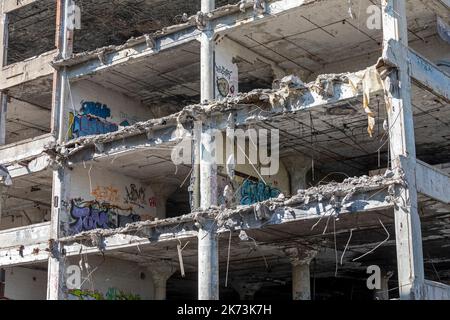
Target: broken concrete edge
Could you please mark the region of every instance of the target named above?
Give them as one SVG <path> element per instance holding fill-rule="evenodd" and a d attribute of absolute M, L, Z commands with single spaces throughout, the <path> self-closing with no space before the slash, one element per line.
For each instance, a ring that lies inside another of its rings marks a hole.
<path fill-rule="evenodd" d="M 246 2 L 243 7 L 239 2 L 235 4 L 228 4 L 212 11 L 206 14 L 199 12 L 196 14 L 189 17 L 186 22 L 165 27 L 157 31 L 128 39 L 124 44 L 118 45 L 111 45 L 84 52 L 73 54 L 69 58 L 64 59 L 57 55 L 51 65 L 57 69 L 63 67 L 71 67 L 83 63 L 92 59 L 97 59 L 99 55 L 102 55 L 120 51 L 144 43 L 150 45 L 157 39 L 163 36 L 167 36 L 194 26 L 201 28 L 206 22 L 240 11 L 253 7 L 253 2 Z"/>
<path fill-rule="evenodd" d="M 1 196 L 1 189 L 3 186 L 7 187 L 12 186 L 13 183 L 12 182 L 11 176 L 8 169 L 4 166 L 0 164 L 0 201 L 2 201 Z M 0 210 L 1 208 L 1 203 L 0 205 Z M 0 213 L 1 215 L 1 210 Z"/>
<path fill-rule="evenodd" d="M 227 112 L 234 112 L 246 107 L 259 105 L 271 112 L 271 116 L 292 112 L 300 112 L 309 108 L 304 108 L 294 111 L 289 109 L 286 102 L 301 98 L 307 92 L 314 92 L 327 98 L 329 97 L 330 83 L 332 88 L 336 83 L 344 83 L 350 85 L 355 92 L 355 96 L 360 96 L 364 92 L 362 76 L 368 70 L 375 70 L 375 66 L 371 66 L 365 70 L 351 73 L 333 74 L 327 74 L 319 75 L 316 80 L 306 84 L 301 81 L 298 77 L 292 75 L 283 78 L 274 82 L 276 89 L 255 89 L 246 93 L 239 93 L 234 97 L 228 97 L 219 101 L 214 101 L 209 104 L 197 104 L 184 107 L 181 111 L 161 118 L 148 120 L 143 122 L 139 122 L 111 133 L 82 137 L 71 140 L 59 145 L 54 145 L 47 148 L 50 153 L 52 148 L 54 154 L 59 154 L 65 158 L 69 157 L 89 146 L 106 143 L 142 134 L 148 134 L 153 131 L 179 126 L 197 120 L 207 119 L 213 116 L 222 115 Z M 256 120 L 249 117 L 247 120 Z"/>
<path fill-rule="evenodd" d="M 327 200 L 337 209 L 351 202 L 352 197 L 357 194 L 361 194 L 369 192 L 376 192 L 387 189 L 390 199 L 386 200 L 395 204 L 394 186 L 405 185 L 404 173 L 400 170 L 396 169 L 394 170 L 387 170 L 385 174 L 370 177 L 366 176 L 349 178 L 340 183 L 334 182 L 314 187 L 304 190 L 298 190 L 297 194 L 288 199 L 281 195 L 277 198 L 271 199 L 251 205 L 239 206 L 235 208 L 213 207 L 207 210 L 195 211 L 191 213 L 177 217 L 158 220 L 151 220 L 132 223 L 120 228 L 114 229 L 98 229 L 84 232 L 71 236 L 63 237 L 58 240 L 61 243 L 70 244 L 85 240 L 99 239 L 121 234 L 127 234 L 131 233 L 136 234 L 140 231 L 161 227 L 177 226 L 187 223 L 192 223 L 196 226 L 204 221 L 213 221 L 216 225 L 218 232 L 225 232 L 240 229 L 233 223 L 229 224 L 231 220 L 237 216 L 241 217 L 246 214 L 255 215 L 256 211 L 261 210 L 262 207 L 267 209 L 271 216 L 275 214 L 277 209 L 291 210 L 293 208 Z M 313 216 L 319 218 L 323 215 L 319 214 Z"/>

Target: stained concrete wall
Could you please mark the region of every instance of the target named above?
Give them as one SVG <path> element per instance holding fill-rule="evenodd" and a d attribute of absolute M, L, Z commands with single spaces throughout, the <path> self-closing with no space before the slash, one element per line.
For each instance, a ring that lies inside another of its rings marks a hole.
<path fill-rule="evenodd" d="M 47 278 L 47 272 L 40 270 L 21 267 L 11 268 L 5 270 L 5 297 L 14 300 L 46 300 Z"/>
<path fill-rule="evenodd" d="M 124 226 L 128 223 L 141 220 L 149 220 L 156 216 L 158 201 L 151 187 L 141 184 L 138 180 L 97 166 L 93 167 L 76 167 L 70 174 L 70 181 L 66 181 L 68 188 L 65 200 L 65 214 L 62 220 L 62 228 L 65 234 L 75 234 L 81 231 L 86 231 L 91 229 Z"/>
<path fill-rule="evenodd" d="M 238 68 L 237 64 L 233 62 L 233 57 L 235 54 L 228 48 L 218 43 L 215 48 L 215 54 L 214 58 L 215 62 L 215 68 L 214 72 L 215 76 L 215 96 L 216 100 L 221 100 L 229 96 L 235 96 L 239 91 L 239 87 Z"/>
<path fill-rule="evenodd" d="M 82 284 L 80 291 L 76 290 L 68 291 L 68 300 L 94 300 L 100 297 L 95 294 L 100 294 L 105 299 L 113 300 L 130 299 L 151 300 L 154 296 L 154 288 L 151 276 L 147 269 L 135 263 L 125 261 L 106 257 L 104 258 L 97 256 L 85 256 L 80 261 L 81 257 L 73 258 L 69 259 L 69 263 L 76 266 L 83 265 L 82 278 Z M 84 267 L 88 265 L 88 270 Z M 92 274 L 88 277 L 91 272 Z"/>

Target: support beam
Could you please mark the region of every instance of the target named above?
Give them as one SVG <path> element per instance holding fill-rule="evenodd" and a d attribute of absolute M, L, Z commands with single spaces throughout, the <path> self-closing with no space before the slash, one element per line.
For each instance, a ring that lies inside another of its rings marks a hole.
<path fill-rule="evenodd" d="M 209 123 L 204 123 L 202 129 L 200 151 L 200 170 L 199 174 L 200 182 L 200 208 L 207 209 L 214 205 L 217 205 L 217 167 L 211 148 L 212 137 L 208 133 Z M 200 40 L 201 44 L 200 61 L 201 59 L 201 102 L 208 102 L 214 100 L 214 72 L 215 68 L 214 55 L 214 48 L 213 31 L 208 21 L 202 32 Z M 201 5 L 202 13 L 206 14 L 214 9 L 214 0 L 202 0 Z"/>
<path fill-rule="evenodd" d="M 203 222 L 198 234 L 198 300 L 219 300 L 219 266 L 218 243 L 218 238 L 216 229 L 214 225 L 214 221 Z"/>
<path fill-rule="evenodd" d="M 2 147 L 0 145 L 0 164 L 10 164 L 15 163 L 26 160 L 32 159 L 42 155 L 48 145 L 54 143 L 55 139 L 51 134 L 44 134 L 46 135 L 39 136 L 35 138 L 32 138 Z"/>
<path fill-rule="evenodd" d="M 425 281 L 422 290 L 423 299 L 426 300 L 450 300 L 450 286 L 440 283 L 432 281 L 426 280 Z"/>
<path fill-rule="evenodd" d="M 400 157 L 402 168 L 408 168 L 407 170 L 415 173 L 417 192 L 418 192 L 438 201 L 448 204 L 450 204 L 450 176 L 438 169 L 421 161 L 417 160 L 413 163 L 404 157 Z"/>
<path fill-rule="evenodd" d="M 422 85 L 427 87 L 432 92 L 445 100 L 450 101 L 450 77 L 431 62 L 403 44 L 395 40 L 391 39 L 384 48 L 383 53 L 383 59 L 389 62 L 389 64 L 398 66 L 405 57 L 404 55 L 400 57 L 395 53 L 402 52 L 406 52 L 406 59 L 411 77 Z"/>
<path fill-rule="evenodd" d="M 416 180 L 414 172 L 401 166 L 400 156 L 403 156 L 414 162 L 416 157 L 412 104 L 411 99 L 411 83 L 408 71 L 407 53 L 405 49 L 408 45 L 407 32 L 407 24 L 405 6 L 405 0 L 388 0 L 383 2 L 383 46 L 388 46 L 390 42 L 395 41 L 402 44 L 395 53 L 399 58 L 397 68 L 391 71 L 385 80 L 385 85 L 388 91 L 388 98 L 390 102 L 388 115 L 390 131 L 390 144 L 392 159 L 392 166 L 402 168 L 405 174 L 406 186 L 395 186 L 396 198 L 399 202 L 395 208 L 395 219 L 396 239 L 399 291 L 400 299 L 406 300 L 419 298 L 416 294 L 416 289 L 424 283 L 424 272 L 421 231 L 417 199 Z"/>
<path fill-rule="evenodd" d="M 6 13 L 11 12 L 15 10 L 19 9 L 25 6 L 33 3 L 37 1 L 38 0 L 19 0 L 21 1 L 15 0 L 3 0 L 4 5 L 3 3 L 4 12 Z"/>

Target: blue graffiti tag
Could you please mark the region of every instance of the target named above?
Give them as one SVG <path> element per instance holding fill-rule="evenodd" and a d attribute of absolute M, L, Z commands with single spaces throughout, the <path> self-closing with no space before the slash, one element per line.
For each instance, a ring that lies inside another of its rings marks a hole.
<path fill-rule="evenodd" d="M 83 207 L 78 206 L 73 203 L 71 210 L 71 215 L 75 220 L 75 222 L 71 224 L 69 229 L 71 234 L 77 234 L 81 232 L 86 231 L 92 230 L 100 228 L 105 229 L 109 228 L 108 223 L 109 218 L 107 211 L 102 211 L 91 206 Z"/>
<path fill-rule="evenodd" d="M 130 223 L 140 221 L 140 216 L 132 213 L 126 215 L 118 214 L 117 212 L 120 208 L 104 203 L 101 204 L 95 201 L 93 202 L 84 202 L 81 200 L 72 200 L 71 205 L 70 214 L 73 222 L 69 224 L 69 231 L 70 235 L 75 235 L 82 232 L 98 229 L 107 229 L 123 227 Z"/>
<path fill-rule="evenodd" d="M 107 105 L 97 102 L 87 101 L 89 102 L 81 101 L 82 106 L 78 114 L 70 112 L 70 123 L 69 138 L 72 139 L 91 135 L 104 134 L 117 131 L 119 130 L 119 125 L 108 121 L 107 119 L 111 117 L 111 110 Z M 129 126 L 130 124 L 128 120 L 125 120 L 120 123 L 120 126 Z"/>
<path fill-rule="evenodd" d="M 278 197 L 281 192 L 277 189 L 270 186 L 261 181 L 257 182 L 246 180 L 243 184 L 241 188 L 241 198 L 240 205 L 250 205 L 259 202 Z"/>
<path fill-rule="evenodd" d="M 111 117 L 111 112 L 107 105 L 99 103 L 100 102 L 86 102 L 82 101 L 82 106 L 80 110 L 82 115 L 89 115 L 94 116 L 105 119 Z"/>

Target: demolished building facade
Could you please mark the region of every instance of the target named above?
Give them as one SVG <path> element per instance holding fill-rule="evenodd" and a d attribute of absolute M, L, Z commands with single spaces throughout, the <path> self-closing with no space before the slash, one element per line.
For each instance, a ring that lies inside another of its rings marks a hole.
<path fill-rule="evenodd" d="M 15 299 L 86 300 L 184 299 L 278 299 L 313 300 L 338 299 L 450 299 L 450 127 L 450 3 L 446 0 L 206 0 L 184 1 L 1 0 L 0 5 L 0 92 L 0 298 Z M 374 289 L 369 286 L 372 270 L 380 276 Z M 211 152 L 208 144 L 222 140 L 220 147 Z"/>

